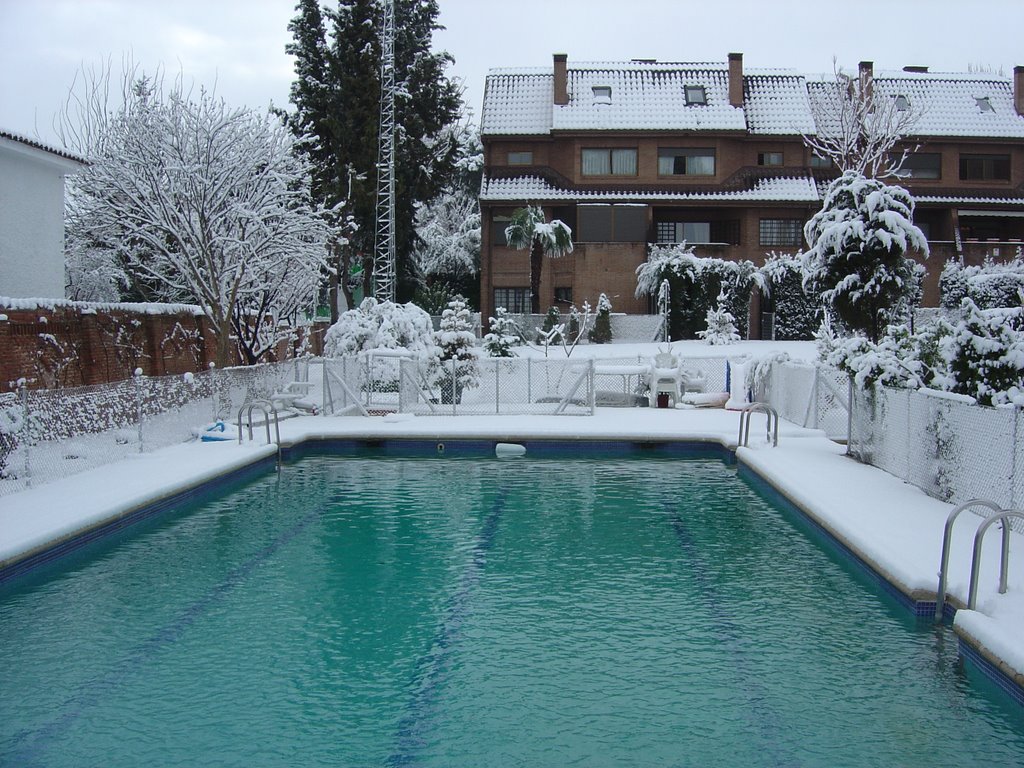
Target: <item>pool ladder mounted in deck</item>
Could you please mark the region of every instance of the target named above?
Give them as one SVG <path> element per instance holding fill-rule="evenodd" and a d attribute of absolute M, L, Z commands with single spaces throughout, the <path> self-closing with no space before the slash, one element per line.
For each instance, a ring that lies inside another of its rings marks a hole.
<path fill-rule="evenodd" d="M 767 416 L 766 429 L 766 440 L 771 443 L 772 447 L 777 447 L 778 443 L 779 417 L 777 411 L 768 404 L 761 402 L 755 402 L 747 405 L 741 412 L 737 447 L 748 447 L 749 440 L 751 415 L 758 412 L 763 413 Z"/>
<path fill-rule="evenodd" d="M 999 593 L 1004 594 L 1007 590 L 1009 545 L 1011 529 L 1010 520 L 1015 519 L 1024 520 L 1024 511 L 1001 507 L 994 502 L 983 499 L 972 499 L 958 506 L 948 515 L 944 530 L 936 602 L 935 621 L 942 621 L 945 605 L 949 558 L 953 525 L 960 513 L 973 507 L 986 507 L 992 511 L 977 528 L 974 540 L 967 609 L 972 611 L 976 608 L 982 545 L 987 530 L 997 522 L 1002 522 L 1002 539 L 999 586 Z"/>
<path fill-rule="evenodd" d="M 238 442 L 240 446 L 243 441 L 243 413 L 246 414 L 249 442 L 254 439 L 253 411 L 258 409 L 263 413 L 266 430 L 267 445 L 275 444 L 277 448 L 277 470 L 281 465 L 281 447 L 278 409 L 271 400 L 259 399 L 243 405 L 239 410 L 237 419 L 238 429 Z M 274 440 L 271 439 L 270 424 L 273 415 L 274 429 Z"/>

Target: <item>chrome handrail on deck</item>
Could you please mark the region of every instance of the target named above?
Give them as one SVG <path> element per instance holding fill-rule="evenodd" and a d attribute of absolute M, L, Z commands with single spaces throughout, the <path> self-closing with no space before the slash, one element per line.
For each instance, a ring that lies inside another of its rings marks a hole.
<path fill-rule="evenodd" d="M 972 507 L 979 506 L 987 507 L 995 512 L 1001 512 L 1002 508 L 994 502 L 983 499 L 972 499 L 956 507 L 948 516 L 945 524 L 940 562 L 939 579 L 936 602 L 935 621 L 941 621 L 943 617 L 948 574 L 948 565 L 953 525 L 960 513 Z M 1009 534 L 1009 529 L 1004 526 L 1004 540 Z"/>
<path fill-rule="evenodd" d="M 278 411 L 275 404 L 269 400 L 256 400 L 247 404 L 243 404 L 239 410 L 237 419 L 238 427 L 238 441 L 240 446 L 243 441 L 243 434 L 242 413 L 246 412 L 248 431 L 248 438 L 251 442 L 254 438 L 252 413 L 258 408 L 264 415 L 268 445 L 277 444 L 277 465 L 280 469 L 281 459 L 281 446 Z M 271 415 L 273 415 L 275 440 L 271 440 L 270 425 Z"/>
<path fill-rule="evenodd" d="M 766 427 L 766 440 L 771 442 L 773 447 L 777 447 L 778 443 L 779 417 L 777 411 L 768 404 L 761 402 L 755 402 L 747 405 L 741 412 L 737 447 L 747 447 L 749 442 L 750 422 L 752 414 L 756 412 L 765 413 L 767 418 Z"/>
<path fill-rule="evenodd" d="M 989 527 L 997 521 L 1002 521 L 1003 527 L 1003 534 L 1000 569 L 999 593 L 1004 595 L 1007 590 L 1010 518 L 1016 518 L 1024 520 L 1024 511 L 1011 509 L 1002 509 L 985 519 L 976 533 L 973 553 L 969 593 L 968 610 L 976 610 L 976 603 L 981 551 L 984 536 Z"/>

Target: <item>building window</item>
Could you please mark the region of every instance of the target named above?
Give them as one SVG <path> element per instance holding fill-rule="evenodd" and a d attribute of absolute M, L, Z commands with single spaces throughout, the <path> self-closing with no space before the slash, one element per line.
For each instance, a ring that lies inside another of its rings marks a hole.
<path fill-rule="evenodd" d="M 611 104 L 612 98 L 612 90 L 611 86 L 593 86 L 592 89 L 593 99 L 594 103 L 605 104 Z"/>
<path fill-rule="evenodd" d="M 642 243 L 647 241 L 647 205 L 580 204 L 577 209 L 578 221 L 577 242 L 625 242 Z"/>
<path fill-rule="evenodd" d="M 685 242 L 689 244 L 706 244 L 712 242 L 711 235 L 711 222 L 658 222 L 656 234 L 658 244 L 668 244 Z"/>
<path fill-rule="evenodd" d="M 831 159 L 820 156 L 816 154 L 812 154 L 810 160 L 810 168 L 827 169 L 832 169 L 834 165 Z"/>
<path fill-rule="evenodd" d="M 991 103 L 990 97 L 975 97 L 976 105 L 980 113 L 991 112 L 995 112 L 994 108 Z"/>
<path fill-rule="evenodd" d="M 637 148 L 595 148 L 582 150 L 582 175 L 587 176 L 635 176 L 637 172 Z"/>
<path fill-rule="evenodd" d="M 530 312 L 531 308 L 530 294 L 530 290 L 527 286 L 526 288 L 494 288 L 494 308 L 503 307 L 509 312 L 516 314 L 525 314 Z"/>
<path fill-rule="evenodd" d="M 572 305 L 572 287 L 556 287 L 554 290 L 554 298 L 556 304 L 561 304 Z"/>
<path fill-rule="evenodd" d="M 492 218 L 491 235 L 491 245 L 502 246 L 507 246 L 507 239 L 505 234 L 506 228 L 511 224 L 511 216 L 507 215 L 494 215 Z"/>
<path fill-rule="evenodd" d="M 961 154 L 960 159 L 960 180 L 997 180 L 1008 181 L 1010 177 L 1010 155 L 971 155 Z"/>
<path fill-rule="evenodd" d="M 533 165 L 533 155 L 532 151 L 510 151 L 508 154 L 508 165 Z"/>
<path fill-rule="evenodd" d="M 758 166 L 783 166 L 783 152 L 762 152 L 758 154 Z"/>
<path fill-rule="evenodd" d="M 906 157 L 899 172 L 900 177 L 916 179 L 941 179 L 941 153 L 914 153 Z"/>
<path fill-rule="evenodd" d="M 708 148 L 659 148 L 658 171 L 660 175 L 690 175 L 713 176 L 715 172 L 715 150 Z"/>
<path fill-rule="evenodd" d="M 904 95 L 896 95 L 894 98 L 894 109 L 899 112 L 909 111 L 910 107 L 909 99 Z"/>
<path fill-rule="evenodd" d="M 802 243 L 802 221 L 798 219 L 761 219 L 759 223 L 760 236 L 759 241 L 761 246 L 794 246 L 799 247 Z"/>
<path fill-rule="evenodd" d="M 684 90 L 686 103 L 688 105 L 707 105 L 706 92 L 704 86 L 696 85 L 686 85 Z"/>

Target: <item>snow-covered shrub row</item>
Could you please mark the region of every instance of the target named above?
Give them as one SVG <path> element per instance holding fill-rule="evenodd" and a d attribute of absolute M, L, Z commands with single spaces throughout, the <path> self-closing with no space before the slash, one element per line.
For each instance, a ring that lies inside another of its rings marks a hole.
<path fill-rule="evenodd" d="M 774 312 L 774 339 L 779 340 L 808 340 L 812 338 L 822 319 L 822 308 L 820 300 L 804 291 L 803 284 L 802 253 L 791 255 L 771 252 L 766 257 L 764 264 L 759 270 L 764 280 L 768 301 Z"/>
<path fill-rule="evenodd" d="M 398 304 L 388 301 L 380 302 L 369 296 L 356 308 L 342 313 L 337 322 L 327 330 L 324 340 L 325 356 L 332 357 L 352 356 L 364 351 L 383 349 L 404 351 L 419 359 L 436 356 L 433 340 L 433 328 L 430 316 L 424 310 L 412 303 Z"/>
<path fill-rule="evenodd" d="M 669 326 L 672 339 L 695 338 L 698 332 L 706 328 L 707 312 L 712 309 L 712 300 L 724 289 L 730 299 L 725 309 L 736 317 L 740 335 L 746 335 L 746 321 L 751 290 L 756 286 L 764 288 L 764 278 L 752 262 L 747 260 L 731 261 L 715 258 L 704 258 L 696 256 L 693 246 L 684 243 L 669 245 L 651 245 L 647 261 L 637 268 L 637 281 L 636 296 L 657 296 L 662 282 L 667 279 L 669 286 Z"/>
<path fill-rule="evenodd" d="M 948 261 L 941 274 L 939 284 L 941 305 L 949 310 L 959 308 L 963 299 L 968 298 L 981 309 L 988 309 L 1021 306 L 1024 289 L 1024 257 L 1019 247 L 1015 258 L 1006 263 L 997 263 L 987 256 L 981 266 L 965 266 L 954 260 Z"/>
<path fill-rule="evenodd" d="M 912 333 L 904 326 L 892 326 L 877 344 L 862 336 L 838 338 L 826 324 L 817 336 L 820 359 L 849 373 L 860 388 L 866 388 L 878 383 L 886 386 L 915 389 L 925 387 L 968 396 L 983 405 L 1015 404 L 1024 407 L 1024 308 L 981 310 L 969 299 L 964 299 L 960 307 L 964 318 L 955 324 L 942 320 L 917 333 Z"/>

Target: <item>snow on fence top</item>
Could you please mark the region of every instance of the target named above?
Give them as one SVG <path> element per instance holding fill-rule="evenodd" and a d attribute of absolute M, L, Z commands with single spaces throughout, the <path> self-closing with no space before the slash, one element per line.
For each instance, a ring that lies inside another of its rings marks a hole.
<path fill-rule="evenodd" d="M 38 310 L 75 309 L 86 313 L 100 311 L 121 311 L 152 315 L 191 314 L 199 317 L 204 314 L 202 308 L 197 305 L 183 304 L 122 302 L 118 303 L 98 302 L 88 302 L 43 298 L 17 298 L 0 296 L 0 308 L 14 310 L 33 311 Z"/>

